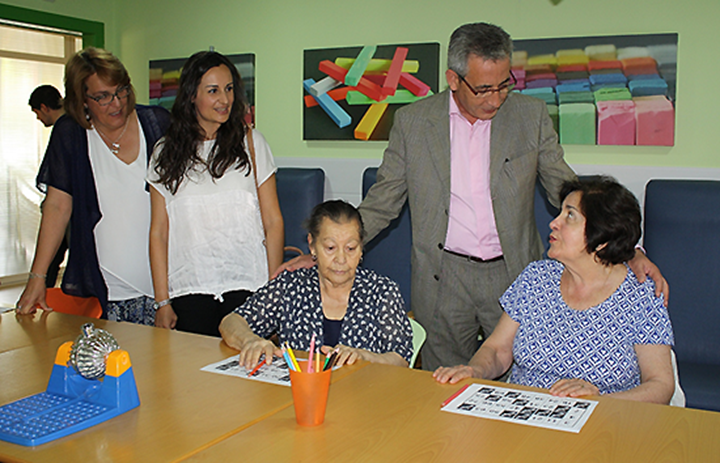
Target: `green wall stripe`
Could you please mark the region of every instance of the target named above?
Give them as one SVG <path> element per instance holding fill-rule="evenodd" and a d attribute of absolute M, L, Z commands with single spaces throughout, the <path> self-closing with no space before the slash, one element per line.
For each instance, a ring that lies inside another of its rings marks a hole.
<path fill-rule="evenodd" d="M 74 31 L 81 32 L 83 36 L 83 47 L 92 46 L 104 48 L 104 24 L 100 22 L 86 20 L 45 12 L 28 9 L 2 4 L 0 4 L 0 18 L 32 24 Z"/>

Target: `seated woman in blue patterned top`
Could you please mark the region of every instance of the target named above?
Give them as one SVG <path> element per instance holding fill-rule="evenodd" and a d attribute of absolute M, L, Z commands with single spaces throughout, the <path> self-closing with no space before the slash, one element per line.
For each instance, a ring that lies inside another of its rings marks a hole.
<path fill-rule="evenodd" d="M 566 182 L 561 190 L 562 211 L 551 223 L 549 260 L 530 263 L 500 299 L 505 312 L 496 328 L 467 365 L 438 368 L 433 375 L 437 381 L 454 383 L 468 377 L 491 379 L 501 376 L 512 365 L 510 382 L 549 389 L 553 395 L 574 397 L 587 395 L 610 394 L 619 398 L 667 404 L 675 390 L 671 361 L 672 327 L 662 298 L 654 296 L 654 284 L 650 278 L 641 284 L 625 264 L 634 254 L 634 247 L 640 236 L 641 214 L 637 199 L 626 189 L 611 178 L 601 177 L 588 181 Z"/>
<path fill-rule="evenodd" d="M 397 284 L 386 277 L 357 266 L 361 261 L 364 230 L 361 218 L 356 208 L 343 201 L 335 200 L 316 205 L 307 223 L 309 248 L 317 267 L 284 272 L 260 289 L 240 307 L 223 319 L 219 329 L 224 340 L 229 346 L 240 350 L 240 364 L 248 368 L 255 367 L 262 353 L 268 358 L 281 355 L 281 350 L 266 338 L 276 333 L 281 343 L 287 341 L 293 349 L 308 351 L 313 332 L 318 336 L 318 344 L 326 354 L 337 347 L 339 351 L 337 365 L 352 364 L 358 359 L 407 367 L 412 354 L 412 331 Z"/>

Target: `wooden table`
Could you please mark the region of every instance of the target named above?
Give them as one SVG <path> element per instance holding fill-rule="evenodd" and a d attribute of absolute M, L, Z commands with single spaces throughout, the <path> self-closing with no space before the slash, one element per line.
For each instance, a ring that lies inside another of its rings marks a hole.
<path fill-rule="evenodd" d="M 61 461 L 136 462 L 193 461 L 391 461 L 510 461 L 691 462 L 720 461 L 720 413 L 630 402 L 601 396 L 594 414 L 578 434 L 458 415 L 440 411 L 441 403 L 462 386 L 437 384 L 427 372 L 387 366 L 362 364 L 334 371 L 325 424 L 310 429 L 296 425 L 289 388 L 199 371 L 202 367 L 236 354 L 217 338 L 213 338 L 129 324 L 95 320 L 95 325 L 109 330 L 130 355 L 142 405 L 123 415 L 83 431 L 34 448 L 0 442 L 0 462 L 26 461 L 51 462 Z M 56 313 L 31 318 L 5 314 L 0 319 L 0 405 L 45 390 L 58 345 L 75 338 L 88 319 Z"/>
<path fill-rule="evenodd" d="M 11 312 L 0 315 L 0 353 L 38 343 L 43 343 L 54 338 L 60 337 L 66 340 L 74 340 L 80 333 L 79 327 L 83 322 L 67 323 L 66 319 L 62 317 L 51 316 L 55 312 L 47 312 L 40 310 L 33 315 L 21 316 Z M 77 317 L 85 322 L 93 322 L 94 320 L 89 318 Z"/>
<path fill-rule="evenodd" d="M 579 434 L 459 415 L 440 411 L 441 403 L 459 389 L 464 382 L 457 385 L 439 385 L 427 372 L 373 364 L 353 373 L 348 379 L 331 385 L 325 424 L 311 429 L 296 425 L 293 409 L 288 408 L 193 456 L 187 461 L 283 461 L 343 462 L 348 461 L 394 462 L 465 461 L 501 462 L 576 461 L 620 462 L 701 462 L 720 461 L 720 413 L 633 402 L 601 397 L 595 411 Z"/>
<path fill-rule="evenodd" d="M 215 338 L 124 323 L 94 320 L 96 326 L 110 331 L 130 356 L 141 402 L 140 407 L 86 430 L 34 448 L 0 441 L 0 461 L 55 462 L 59 461 L 154 462 L 174 461 L 204 449 L 293 404 L 290 388 L 200 371 L 202 367 L 238 353 Z M 52 312 L 44 316 L 18 317 L 11 313 L 2 315 L 0 322 L 0 345 L 7 350 L 0 352 L 0 405 L 46 390 L 57 348 L 65 341 L 74 340 L 86 318 Z M 358 365 L 334 377 L 334 381 L 362 367 Z"/>

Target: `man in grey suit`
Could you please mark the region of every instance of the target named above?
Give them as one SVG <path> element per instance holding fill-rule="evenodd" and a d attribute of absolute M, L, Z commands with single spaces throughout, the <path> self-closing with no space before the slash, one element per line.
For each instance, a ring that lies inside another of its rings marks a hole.
<path fill-rule="evenodd" d="M 543 101 L 510 91 L 515 82 L 511 70 L 512 43 L 509 35 L 497 26 L 481 23 L 461 26 L 451 36 L 446 77 L 450 89 L 397 111 L 377 181 L 359 207 L 369 239 L 384 229 L 400 211 L 407 198 L 409 202 L 412 226 L 412 309 L 416 318 L 429 332 L 422 353 L 423 368 L 432 370 L 441 365 L 453 365 L 467 362 L 478 349 L 478 334 L 489 336 L 503 312 L 497 300 L 528 263 L 541 257 L 543 247 L 534 221 L 534 191 L 537 177 L 555 206 L 562 181 L 576 177 L 565 161 L 545 105 Z"/>

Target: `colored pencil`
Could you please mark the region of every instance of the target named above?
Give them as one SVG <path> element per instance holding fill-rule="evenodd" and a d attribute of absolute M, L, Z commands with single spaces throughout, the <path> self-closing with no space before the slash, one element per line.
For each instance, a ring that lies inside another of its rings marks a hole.
<path fill-rule="evenodd" d="M 299 365 L 292 349 L 286 341 L 286 345 L 288 352 L 296 371 L 301 371 Z"/>
<path fill-rule="evenodd" d="M 329 365 L 335 355 L 339 352 L 339 348 L 336 348 L 330 355 L 326 356 L 326 359 L 323 367 L 323 371 L 327 370 L 329 367 L 332 368 Z"/>
<path fill-rule="evenodd" d="M 316 336 L 315 333 L 312 334 L 309 350 L 309 354 L 307 366 L 306 372 L 310 373 L 314 372 L 313 371 L 313 359 Z"/>
<path fill-rule="evenodd" d="M 330 369 L 334 366 L 336 362 L 339 355 L 339 349 L 336 349 L 332 354 L 326 367 L 325 366 L 325 370 Z"/>
<path fill-rule="evenodd" d="M 282 346 L 281 346 L 283 357 L 284 358 L 289 370 L 291 370 L 296 371 L 287 351 L 284 345 Z"/>
<path fill-rule="evenodd" d="M 251 377 L 259 370 L 262 365 L 266 363 L 266 361 L 264 358 L 263 360 L 259 362 L 255 368 L 248 374 L 248 377 Z"/>
<path fill-rule="evenodd" d="M 455 393 L 452 395 L 442 403 L 441 407 L 445 406 L 458 396 L 469 387 L 469 384 L 466 384 L 460 389 Z"/>

